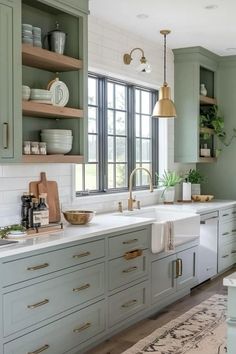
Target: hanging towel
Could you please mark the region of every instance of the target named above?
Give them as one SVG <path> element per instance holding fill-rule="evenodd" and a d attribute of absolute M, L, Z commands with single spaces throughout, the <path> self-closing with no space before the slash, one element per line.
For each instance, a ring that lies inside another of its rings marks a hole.
<path fill-rule="evenodd" d="M 165 244 L 164 248 L 165 252 L 173 252 L 175 250 L 174 239 L 174 222 L 172 221 L 166 221 L 165 225 L 164 226 L 164 238 Z"/>
<path fill-rule="evenodd" d="M 152 225 L 152 230 L 151 245 L 152 253 L 158 253 L 164 251 L 165 241 L 165 236 L 166 222 L 164 221 L 162 222 L 154 222 Z"/>

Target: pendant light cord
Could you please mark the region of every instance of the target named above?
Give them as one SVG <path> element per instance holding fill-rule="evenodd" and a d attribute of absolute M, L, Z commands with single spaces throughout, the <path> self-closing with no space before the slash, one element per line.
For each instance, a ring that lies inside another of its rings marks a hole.
<path fill-rule="evenodd" d="M 167 84 L 166 79 L 166 34 L 164 34 L 164 86 Z"/>

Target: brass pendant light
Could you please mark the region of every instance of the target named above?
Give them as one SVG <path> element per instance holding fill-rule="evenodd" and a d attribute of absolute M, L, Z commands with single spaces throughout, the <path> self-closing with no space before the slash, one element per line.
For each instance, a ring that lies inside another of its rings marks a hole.
<path fill-rule="evenodd" d="M 160 33 L 165 36 L 164 37 L 164 82 L 162 87 L 160 88 L 159 93 L 159 99 L 156 103 L 154 107 L 152 117 L 155 118 L 175 118 L 176 116 L 176 111 L 175 106 L 172 100 L 171 99 L 171 91 L 166 80 L 166 36 L 172 31 L 168 30 L 161 30 Z"/>

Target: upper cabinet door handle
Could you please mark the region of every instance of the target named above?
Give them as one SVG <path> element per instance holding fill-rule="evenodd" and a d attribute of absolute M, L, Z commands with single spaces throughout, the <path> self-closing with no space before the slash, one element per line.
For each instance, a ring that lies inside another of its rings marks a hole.
<path fill-rule="evenodd" d="M 4 122 L 3 125 L 3 147 L 4 149 L 8 149 L 8 133 L 9 135 L 8 127 L 8 123 Z"/>

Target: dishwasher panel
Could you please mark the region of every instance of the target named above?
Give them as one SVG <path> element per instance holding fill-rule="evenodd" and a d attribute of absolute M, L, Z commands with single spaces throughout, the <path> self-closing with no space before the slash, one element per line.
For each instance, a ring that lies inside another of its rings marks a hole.
<path fill-rule="evenodd" d="M 218 212 L 213 212 L 201 215 L 200 220 L 200 239 L 199 252 L 198 273 L 198 283 L 201 283 L 217 274 L 217 256 L 218 234 Z"/>

